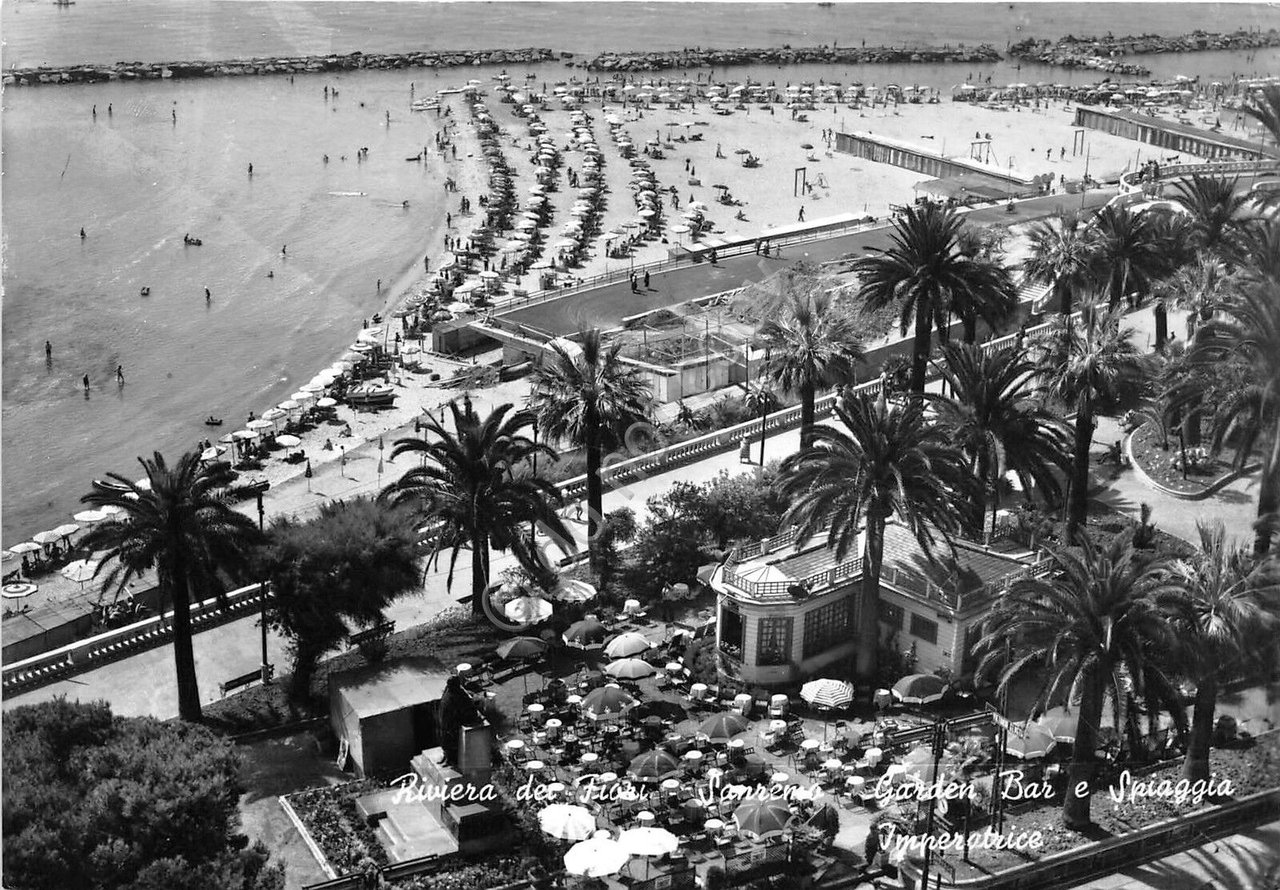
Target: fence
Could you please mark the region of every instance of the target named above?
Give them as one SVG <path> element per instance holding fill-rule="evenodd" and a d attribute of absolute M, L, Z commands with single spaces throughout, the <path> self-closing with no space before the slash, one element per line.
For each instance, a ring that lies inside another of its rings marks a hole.
<path fill-rule="evenodd" d="M 164 644 L 172 638 L 172 610 L 165 613 L 58 648 L 4 667 L 2 686 L 3 694 L 8 696 L 79 673 L 142 650 Z M 234 590 L 222 596 L 191 605 L 191 620 L 193 633 L 231 621 L 262 606 L 264 597 L 270 596 L 267 585 L 258 583 Z"/>
<path fill-rule="evenodd" d="M 1213 162 L 1173 165 L 1161 168 L 1159 180 L 1164 181 L 1204 173 L 1213 174 L 1280 172 L 1280 160 L 1253 160 L 1247 161 Z M 1143 170 L 1139 170 L 1121 175 L 1120 184 L 1122 193 L 1141 192 L 1143 187 Z"/>

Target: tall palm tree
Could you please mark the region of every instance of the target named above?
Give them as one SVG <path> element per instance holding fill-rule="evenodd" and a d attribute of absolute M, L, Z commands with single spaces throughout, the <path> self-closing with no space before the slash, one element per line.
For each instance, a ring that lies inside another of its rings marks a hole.
<path fill-rule="evenodd" d="M 1082 224 L 1077 214 L 1064 214 L 1048 220 L 1034 222 L 1029 230 L 1030 252 L 1021 265 L 1024 280 L 1048 286 L 1062 316 L 1069 317 L 1073 311 L 1077 296 L 1091 285 L 1094 262 L 1093 230 Z"/>
<path fill-rule="evenodd" d="M 115 486 L 96 485 L 81 501 L 96 508 L 118 507 L 116 515 L 92 528 L 80 543 L 89 551 L 105 551 L 99 568 L 109 566 L 102 588 L 115 587 L 117 592 L 144 571 L 155 567 L 162 601 L 173 607 L 173 642 L 180 719 L 197 723 L 203 718 L 192 647 L 191 602 L 222 595 L 226 588 L 224 579 L 241 580 L 246 575 L 253 549 L 264 539 L 251 519 L 233 510 L 221 494 L 230 479 L 225 471 L 202 464 L 198 451 L 185 453 L 171 467 L 158 451 L 149 459 L 139 458 L 150 486 L 141 486 L 119 474 L 108 474 Z"/>
<path fill-rule="evenodd" d="M 1259 121 L 1270 134 L 1275 144 L 1280 145 L 1280 85 L 1270 84 L 1260 89 L 1252 102 L 1241 107 L 1244 112 Z"/>
<path fill-rule="evenodd" d="M 881 253 L 857 258 L 850 267 L 860 278 L 859 294 L 870 310 L 899 305 L 903 335 L 914 325 L 911 390 L 923 394 L 931 348 L 931 334 L 934 326 L 946 327 L 945 318 L 952 307 L 1000 306 L 1004 297 L 996 299 L 991 295 L 1004 294 L 1012 288 L 1011 281 L 999 264 L 967 254 L 960 235 L 964 221 L 955 211 L 930 203 L 910 207 L 894 222 L 893 247 Z"/>
<path fill-rule="evenodd" d="M 1147 672 L 1153 670 L 1148 653 L 1170 644 L 1170 627 L 1155 602 L 1169 591 L 1164 562 L 1138 556 L 1127 538 L 1116 538 L 1103 549 L 1084 532 L 1077 547 L 1052 550 L 1059 571 L 1046 578 L 1020 579 L 993 607 L 978 645 L 980 676 L 1000 669 L 999 692 L 1004 692 L 1018 678 L 1029 675 L 1040 679 L 1036 709 L 1062 701 L 1078 709 L 1078 721 L 1064 806 L 1064 822 L 1070 828 L 1079 830 L 1089 825 L 1091 785 L 1095 775 L 1095 752 L 1104 702 L 1109 693 L 1118 710 L 1133 690 L 1148 688 Z"/>
<path fill-rule="evenodd" d="M 1179 179 L 1174 185 L 1172 199 L 1186 210 L 1190 218 L 1190 226 L 1194 247 L 1220 255 L 1229 244 L 1240 223 L 1240 212 L 1251 200 L 1247 191 L 1238 191 L 1240 178 L 1195 174 L 1189 179 Z"/>
<path fill-rule="evenodd" d="M 984 487 L 984 507 L 989 507 L 993 516 L 998 505 L 1000 483 L 1007 472 L 1015 473 L 1027 493 L 1034 487 L 1050 502 L 1058 501 L 1062 492 L 1059 477 L 1067 472 L 1071 442 L 1066 426 L 1041 403 L 1036 366 L 1011 345 L 988 354 L 973 344 L 947 344 L 939 369 L 953 396 L 930 393 L 924 397 L 937 407 L 939 422 L 950 431 L 954 443 L 965 453 L 971 470 Z"/>
<path fill-rule="evenodd" d="M 599 570 L 596 542 L 603 517 L 603 488 L 601 473 L 604 450 L 624 442 L 626 428 L 647 418 L 652 397 L 650 388 L 636 367 L 624 363 L 620 357 L 621 342 L 607 344 L 599 329 L 579 332 L 577 344 L 556 340 L 551 343 L 551 353 L 536 370 L 528 406 L 534 412 L 539 426 L 553 440 L 563 440 L 584 448 L 586 457 L 588 522 L 588 542 L 592 571 Z"/>
<path fill-rule="evenodd" d="M 426 437 L 397 439 L 391 455 L 393 460 L 403 454 L 418 455 L 423 461 L 385 489 L 383 495 L 394 503 L 413 503 L 438 524 L 428 567 L 445 548 L 451 550 L 447 583 L 451 587 L 459 552 L 468 546 L 472 552 L 472 612 L 481 615 L 489 579 L 490 550 L 511 551 L 523 568 L 536 573 L 545 567 L 527 527 L 536 522 L 566 553 L 574 549 L 572 536 L 554 507 L 560 502 L 557 490 L 540 477 L 512 473 L 537 453 L 554 460 L 555 452 L 544 444 L 537 444 L 522 432 L 531 426 L 535 416 L 529 411 L 512 412 L 510 403 L 496 407 L 487 417 L 480 417 L 467 398 L 461 408 L 455 401 L 448 404 L 453 430 L 449 431 L 441 420 L 427 413 L 425 420 Z"/>
<path fill-rule="evenodd" d="M 855 543 L 860 529 L 865 526 L 860 604 L 856 612 L 858 632 L 857 674 L 864 682 L 875 678 L 878 646 L 878 605 L 886 523 L 895 516 L 913 533 L 926 556 L 933 556 L 936 532 L 948 541 L 965 523 L 964 505 L 970 503 L 975 483 L 959 450 L 952 444 L 949 431 L 926 420 L 921 400 L 912 396 L 901 406 L 887 404 L 886 400 L 858 392 L 835 409 L 842 428 L 818 427 L 809 446 L 783 461 L 778 488 L 792 505 L 783 522 L 797 525 L 801 541 L 810 538 L 830 519 L 828 541 L 841 560 Z"/>
<path fill-rule="evenodd" d="M 1210 525 L 1198 524 L 1199 552 L 1174 564 L 1172 573 L 1173 589 L 1160 601 L 1172 619 L 1177 642 L 1177 657 L 1185 677 L 1195 684 L 1196 689 L 1188 747 L 1184 761 L 1183 776 L 1190 781 L 1209 779 L 1209 753 L 1218 694 L 1223 684 L 1235 678 L 1249 660 L 1250 650 L 1280 627 L 1277 597 L 1280 587 L 1273 563 L 1255 560 L 1227 540 L 1224 526 L 1220 521 Z"/>
<path fill-rule="evenodd" d="M 1200 250 L 1192 262 L 1182 265 L 1155 286 L 1157 300 L 1155 306 L 1155 349 L 1162 349 L 1168 339 L 1167 310 L 1171 308 L 1187 308 L 1193 315 L 1189 328 L 1193 331 L 1199 320 L 1201 311 L 1215 303 L 1235 286 L 1235 281 L 1226 264 L 1215 254 L 1206 250 Z"/>
<path fill-rule="evenodd" d="M 1144 294 L 1166 268 L 1165 239 L 1160 236 L 1150 213 L 1108 204 L 1097 213 L 1091 224 L 1096 233 L 1093 241 L 1094 279 L 1097 284 L 1104 287 L 1111 307 L 1115 309 L 1132 290 Z"/>
<path fill-rule="evenodd" d="M 977 324 L 980 318 L 993 332 L 1007 321 L 1017 308 L 1017 287 L 1012 272 L 1001 260 L 1006 231 L 998 227 L 979 228 L 967 226 L 961 229 L 959 239 L 959 251 L 976 262 L 988 264 L 992 278 L 992 287 L 980 290 L 964 290 L 952 294 L 951 310 L 961 318 L 963 329 L 962 340 L 966 343 L 977 343 Z M 940 338 L 945 343 L 949 338 L 949 326 L 945 325 L 939 330 Z"/>
<path fill-rule="evenodd" d="M 1236 447 L 1236 465 L 1241 467 L 1256 455 L 1261 461 L 1257 515 L 1261 520 L 1280 510 L 1280 283 L 1264 279 L 1244 283 L 1216 304 L 1217 315 L 1200 327 L 1186 360 L 1191 368 L 1202 368 L 1210 373 L 1204 376 L 1214 381 L 1232 379 L 1238 382 L 1225 391 L 1215 385 L 1212 444 L 1216 450 L 1229 441 Z M 1269 524 L 1258 526 L 1254 549 L 1258 556 L 1270 550 L 1272 533 Z"/>
<path fill-rule="evenodd" d="M 784 391 L 798 394 L 801 402 L 801 448 L 811 442 L 816 419 L 816 389 L 853 381 L 856 365 L 862 358 L 858 332 L 853 317 L 836 306 L 831 293 L 810 291 L 789 293 L 783 310 L 765 321 L 759 331 L 760 338 L 770 348 L 763 373 Z"/>
<path fill-rule="evenodd" d="M 1087 324 L 1083 331 L 1074 330 L 1064 319 L 1061 331 L 1047 333 L 1042 343 L 1046 355 L 1039 365 L 1048 385 L 1048 392 L 1076 413 L 1073 423 L 1074 442 L 1071 474 L 1068 489 L 1066 540 L 1071 543 L 1087 519 L 1090 451 L 1097 413 L 1109 410 L 1122 393 L 1125 385 L 1140 381 L 1147 365 L 1129 339 L 1134 331 L 1120 326 L 1120 310 L 1108 312 L 1099 310 L 1086 312 Z"/>

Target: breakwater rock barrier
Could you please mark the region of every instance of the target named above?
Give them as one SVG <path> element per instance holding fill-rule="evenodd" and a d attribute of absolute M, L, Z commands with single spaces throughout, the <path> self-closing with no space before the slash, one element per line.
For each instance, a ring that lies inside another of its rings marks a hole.
<path fill-rule="evenodd" d="M 892 63 L 927 63 L 950 62 L 977 63 L 998 61 L 1002 55 L 993 46 L 984 45 L 968 48 L 963 46 L 934 48 L 890 47 L 848 47 L 826 46 L 799 48 L 785 46 L 780 48 L 692 49 L 658 52 L 604 53 L 578 63 L 587 70 L 629 72 L 701 67 L 716 67 L 736 65 L 824 63 L 835 64 Z"/>
<path fill-rule="evenodd" d="M 518 65 L 552 61 L 565 57 L 559 52 L 544 48 L 497 50 L 431 51 L 387 54 L 358 52 L 320 56 L 275 57 L 217 61 L 155 62 L 121 62 L 97 65 L 91 64 L 57 67 L 13 68 L 3 72 L 3 84 L 8 85 L 29 85 L 167 79 L 306 73 L 371 69 L 426 68 L 447 68 L 482 65 Z"/>
<path fill-rule="evenodd" d="M 1112 36 L 1079 38 L 1070 35 L 1056 41 L 1027 39 L 1009 47 L 1009 56 L 1055 66 L 1072 68 L 1085 67 L 1112 73 L 1141 76 L 1150 75 L 1150 70 L 1139 64 L 1121 61 L 1127 55 L 1254 49 L 1280 46 L 1280 31 L 1273 29 L 1266 31 L 1238 31 L 1224 34 L 1199 31 L 1179 36 L 1146 35 L 1117 37 Z"/>

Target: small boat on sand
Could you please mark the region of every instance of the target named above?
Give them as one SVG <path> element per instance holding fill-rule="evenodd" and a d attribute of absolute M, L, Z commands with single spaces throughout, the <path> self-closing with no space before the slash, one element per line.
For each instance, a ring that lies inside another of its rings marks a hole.
<path fill-rule="evenodd" d="M 364 382 L 346 391 L 345 398 L 348 403 L 354 407 L 366 407 L 371 408 L 392 407 L 397 394 L 392 386 L 379 382 Z"/>

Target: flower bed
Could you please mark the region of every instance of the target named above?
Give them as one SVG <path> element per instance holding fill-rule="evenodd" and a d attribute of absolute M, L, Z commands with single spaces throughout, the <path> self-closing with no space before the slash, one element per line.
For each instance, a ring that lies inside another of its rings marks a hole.
<path fill-rule="evenodd" d="M 300 792 L 286 797 L 308 832 L 338 875 L 365 873 L 388 864 L 389 859 L 373 828 L 367 825 L 359 816 L 354 803 L 356 797 L 383 787 L 374 780 L 366 779 L 343 784 Z"/>
<path fill-rule="evenodd" d="M 1171 436 L 1168 451 L 1162 447 L 1164 442 L 1159 431 L 1149 422 L 1135 429 L 1132 437 L 1131 446 L 1134 461 L 1151 480 L 1168 489 L 1185 494 L 1199 494 L 1210 484 L 1231 470 L 1230 465 L 1220 458 L 1210 455 L 1205 448 L 1187 448 L 1187 473 L 1184 479 L 1182 465 L 1182 451 L 1176 438 Z"/>
<path fill-rule="evenodd" d="M 528 877 L 529 867 L 526 860 L 516 856 L 486 858 L 484 862 L 464 863 L 435 873 L 417 875 L 392 884 L 397 890 L 474 890 L 497 887 L 519 881 Z"/>

